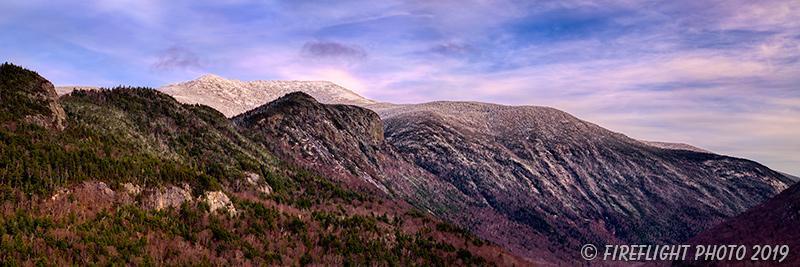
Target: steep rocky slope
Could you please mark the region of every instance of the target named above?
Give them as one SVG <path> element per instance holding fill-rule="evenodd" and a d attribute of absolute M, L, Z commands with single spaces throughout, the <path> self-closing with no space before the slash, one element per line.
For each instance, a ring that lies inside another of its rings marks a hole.
<path fill-rule="evenodd" d="M 52 84 L 48 81 L 34 72 L 26 70 L 18 66 L 9 63 L 0 64 L 0 123 L 5 124 L 16 121 L 18 122 L 22 121 L 32 123 L 47 128 L 62 130 L 66 127 L 66 116 L 62 108 L 57 101 L 58 97 Z"/>
<path fill-rule="evenodd" d="M 381 175 L 379 161 L 380 151 L 384 146 L 382 124 L 375 113 L 364 109 L 343 105 L 330 106 L 321 104 L 305 93 L 295 92 L 232 119 L 238 126 L 251 130 L 255 140 L 260 140 L 274 152 L 296 161 L 305 163 L 311 167 L 325 166 L 317 169 L 345 178 L 350 177 L 356 178 L 345 181 L 349 184 L 387 191 L 386 187 L 375 178 Z"/>
<path fill-rule="evenodd" d="M 694 244 L 733 244 L 750 246 L 755 245 L 788 245 L 790 249 L 787 258 L 780 263 L 784 266 L 800 266 L 800 254 L 797 250 L 800 246 L 800 196 L 800 183 L 785 190 L 773 198 L 745 212 L 693 237 L 690 242 Z M 721 262 L 725 265 L 731 265 L 735 264 L 746 265 L 757 263 L 748 261 L 742 262 Z M 773 261 L 760 262 L 763 266 L 775 265 Z M 694 264 L 703 264 L 699 262 Z"/>
<path fill-rule="evenodd" d="M 800 183 L 790 187 L 771 199 L 748 210 L 743 213 L 699 234 L 691 239 L 690 243 L 697 244 L 735 244 L 752 246 L 753 245 L 788 245 L 790 249 L 787 258 L 780 263 L 786 266 L 800 266 L 800 254 L 797 250 L 800 246 L 800 205 Z M 736 262 L 725 262 L 726 266 Z M 769 261 L 763 265 L 773 265 Z M 738 262 L 744 265 L 749 263 Z"/>
<path fill-rule="evenodd" d="M 195 80 L 164 86 L 159 90 L 172 96 L 182 103 L 201 104 L 213 107 L 229 117 L 234 116 L 262 105 L 294 91 L 303 91 L 323 103 L 366 105 L 374 103 L 374 101 L 369 100 L 347 89 L 330 82 L 322 81 L 246 81 L 230 80 L 214 75 L 205 75 Z"/>
<path fill-rule="evenodd" d="M 517 107 L 469 102 L 434 102 L 425 104 L 400 106 L 379 111 L 384 119 L 386 140 L 421 167 L 450 183 L 482 206 L 489 207 L 514 222 L 524 225 L 527 230 L 549 237 L 551 242 L 563 244 L 570 251 L 577 251 L 582 243 L 677 243 L 751 207 L 787 188 L 792 181 L 780 174 L 752 161 L 693 151 L 658 148 L 607 130 L 552 108 L 538 107 Z M 537 250 L 529 244 L 507 240 L 477 224 L 464 226 L 494 241 L 522 251 Z"/>
<path fill-rule="evenodd" d="M 51 131 L 22 120 L 27 113 L 13 114 L 14 127 L 0 127 L 0 262 L 15 265 L 53 264 L 58 265 L 308 265 L 503 265 L 522 264 L 518 258 L 451 225 L 417 211 L 404 202 L 352 190 L 315 173 L 273 157 L 259 142 L 254 142 L 221 113 L 205 106 L 181 104 L 169 96 L 149 88 L 117 88 L 112 90 L 76 91 L 59 99 L 66 112 L 67 126 L 61 131 Z M 19 74 L 1 77 L 0 84 L 10 84 L 7 80 L 30 76 L 32 72 L 20 68 Z M 12 110 L 25 110 L 29 102 L 2 102 Z M 13 95 L 28 88 L 9 87 Z"/>

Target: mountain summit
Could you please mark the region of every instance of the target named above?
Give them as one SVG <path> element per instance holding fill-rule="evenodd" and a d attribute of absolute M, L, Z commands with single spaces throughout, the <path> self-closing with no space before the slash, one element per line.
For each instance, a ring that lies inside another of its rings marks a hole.
<path fill-rule="evenodd" d="M 328 81 L 281 81 L 271 80 L 244 81 L 228 79 L 212 74 L 206 74 L 194 80 L 165 86 L 158 89 L 172 96 L 181 102 L 191 104 L 204 104 L 215 108 L 229 118 L 267 103 L 289 93 L 297 91 L 305 92 L 322 103 L 330 103 L 360 105 L 368 105 L 376 102 L 365 98 L 350 90 Z"/>

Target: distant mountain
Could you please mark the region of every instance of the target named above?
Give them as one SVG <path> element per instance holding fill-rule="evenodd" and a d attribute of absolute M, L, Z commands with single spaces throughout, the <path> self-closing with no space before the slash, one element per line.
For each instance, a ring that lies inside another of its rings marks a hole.
<path fill-rule="evenodd" d="M 692 238 L 690 242 L 694 244 L 731 244 L 752 246 L 757 245 L 788 245 L 790 249 L 787 257 L 780 266 L 800 266 L 800 254 L 796 251 L 800 246 L 800 198 L 800 184 L 796 184 L 776 196 L 753 208 L 708 230 L 704 231 Z M 741 262 L 724 262 L 724 265 L 752 265 L 759 262 L 750 262 L 749 258 L 753 255 L 747 255 L 747 261 Z M 762 265 L 778 265 L 768 261 L 764 261 Z M 747 250 L 753 252 L 750 246 Z"/>
<path fill-rule="evenodd" d="M 195 80 L 164 86 L 159 90 L 174 97 L 180 102 L 192 104 L 203 104 L 213 107 L 229 117 L 234 116 L 257 107 L 292 92 L 301 91 L 306 93 L 323 103 L 349 104 L 356 105 L 367 105 L 375 103 L 347 89 L 327 81 L 246 81 L 230 80 L 214 75 L 205 75 Z"/>

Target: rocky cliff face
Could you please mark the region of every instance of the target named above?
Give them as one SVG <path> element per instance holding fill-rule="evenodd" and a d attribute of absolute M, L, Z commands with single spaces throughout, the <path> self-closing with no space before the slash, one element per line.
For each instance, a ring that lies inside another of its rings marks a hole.
<path fill-rule="evenodd" d="M 377 157 L 383 143 L 383 129 L 377 114 L 368 110 L 344 105 L 323 105 L 307 94 L 296 91 L 277 100 L 234 118 L 234 122 L 241 127 L 252 130 L 257 140 L 262 140 L 274 152 L 310 166 L 325 166 L 319 170 L 336 174 L 350 174 L 343 177 L 358 177 L 347 181 L 350 184 L 357 184 L 386 191 L 385 187 L 372 177 L 378 176 L 379 163 Z"/>
<path fill-rule="evenodd" d="M 63 109 L 58 102 L 58 96 L 53 85 L 48 81 L 36 73 L 8 63 L 0 64 L 0 115 L 0 123 L 7 123 L 13 121 L 31 123 L 47 128 L 59 130 L 63 130 L 66 126 L 66 115 Z"/>
<path fill-rule="evenodd" d="M 693 151 L 658 148 L 607 130 L 552 108 L 538 107 L 516 107 L 466 102 L 436 102 L 398 107 L 381 111 L 386 125 L 386 140 L 421 167 L 455 186 L 464 194 L 532 232 L 549 237 L 551 242 L 564 245 L 567 251 L 575 251 L 583 243 L 676 243 L 741 212 L 787 188 L 792 181 L 778 173 L 752 161 Z M 466 226 L 490 239 L 521 251 L 530 252 L 537 249 L 528 243 L 509 240 L 478 223 Z"/>

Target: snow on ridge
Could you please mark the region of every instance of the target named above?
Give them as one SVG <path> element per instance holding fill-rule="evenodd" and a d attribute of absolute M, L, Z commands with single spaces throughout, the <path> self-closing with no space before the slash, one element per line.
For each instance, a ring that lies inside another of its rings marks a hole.
<path fill-rule="evenodd" d="M 352 91 L 328 81 L 261 80 L 249 81 L 243 81 L 227 79 L 213 74 L 206 74 L 194 80 L 165 86 L 158 90 L 173 96 L 180 102 L 194 104 L 203 104 L 216 109 L 229 117 L 237 115 L 269 102 L 289 93 L 299 91 L 307 93 L 322 103 L 337 104 L 346 104 L 363 106 L 373 104 L 377 102 L 365 98 Z"/>
<path fill-rule="evenodd" d="M 666 142 L 650 141 L 640 140 L 641 142 L 651 146 L 664 149 L 679 150 L 684 150 L 696 152 L 707 153 L 711 153 L 713 152 L 698 147 L 683 143 L 674 143 Z"/>

